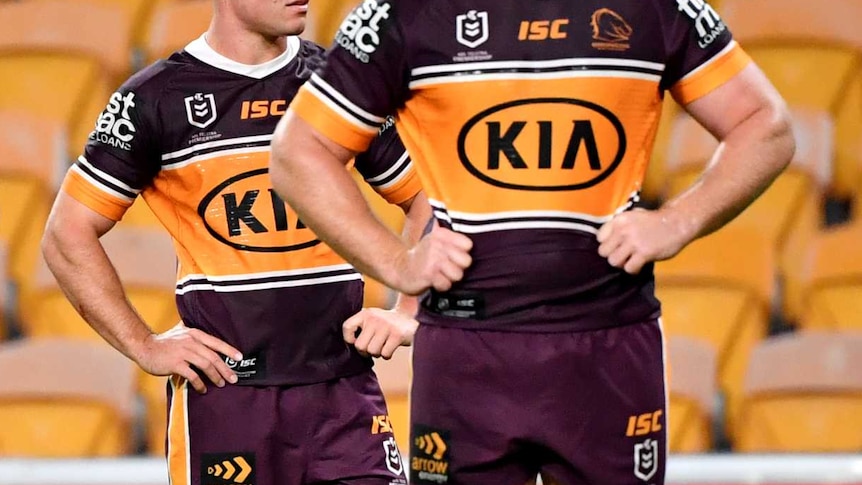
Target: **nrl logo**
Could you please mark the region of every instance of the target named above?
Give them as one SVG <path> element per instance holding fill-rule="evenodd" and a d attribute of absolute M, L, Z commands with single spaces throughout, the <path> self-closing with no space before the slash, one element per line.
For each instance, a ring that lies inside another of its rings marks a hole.
<path fill-rule="evenodd" d="M 488 40 L 489 36 L 488 14 L 486 11 L 478 12 L 475 10 L 471 10 L 464 14 L 456 16 L 456 40 L 461 44 L 472 49 L 477 47 L 484 43 Z"/>
<path fill-rule="evenodd" d="M 212 124 L 217 118 L 216 104 L 213 94 L 206 94 L 198 93 L 192 96 L 189 96 L 184 99 L 188 122 L 193 126 L 203 129 Z"/>

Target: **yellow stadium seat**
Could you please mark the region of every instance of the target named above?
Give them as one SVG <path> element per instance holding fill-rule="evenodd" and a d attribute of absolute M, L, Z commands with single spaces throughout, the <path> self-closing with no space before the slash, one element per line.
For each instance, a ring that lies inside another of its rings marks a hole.
<path fill-rule="evenodd" d="M 13 311 L 10 304 L 10 283 L 8 275 L 8 251 L 6 245 L 0 241 L 0 341 L 5 340 L 8 334 L 7 322 Z"/>
<path fill-rule="evenodd" d="M 801 271 L 799 254 L 808 246 L 820 227 L 823 196 L 832 178 L 831 165 L 833 131 L 829 113 L 800 107 L 792 109 L 795 136 L 798 146 L 794 161 L 753 204 L 744 211 L 731 225 L 759 228 L 773 244 L 779 256 L 779 273 L 784 279 L 783 310 L 788 317 L 795 320 L 799 315 L 800 295 L 799 275 Z M 678 115 L 672 128 L 672 142 L 667 161 L 668 185 L 670 195 L 680 194 L 696 181 L 718 145 L 714 137 L 688 115 Z"/>
<path fill-rule="evenodd" d="M 21 110 L 0 108 L 0 164 L 0 202 L 3 223 L 0 227 L 0 239 L 10 251 L 9 275 L 16 281 L 28 277 L 33 267 L 42 230 L 49 210 L 51 197 L 59 185 L 68 163 L 67 154 L 67 136 L 65 126 L 58 120 L 37 115 Z"/>
<path fill-rule="evenodd" d="M 108 70 L 115 82 L 120 83 L 131 71 L 133 19 L 125 8 L 115 3 L 97 2 L 86 0 L 29 0 L 22 2 L 0 4 L 0 47 L 0 52 L 46 52 L 87 56 L 98 60 L 103 68 Z"/>
<path fill-rule="evenodd" d="M 212 0 L 207 0 L 159 1 L 155 6 L 150 19 L 143 47 L 145 56 L 149 62 L 168 57 L 173 52 L 182 49 L 190 42 L 201 36 L 208 28 L 212 12 Z"/>
<path fill-rule="evenodd" d="M 805 263 L 806 271 L 803 277 L 802 302 L 805 317 L 800 322 L 805 328 L 828 329 L 855 329 L 862 330 L 862 253 L 859 249 L 862 244 L 862 222 L 857 220 L 848 225 L 826 231 L 819 235 L 802 259 Z"/>
<path fill-rule="evenodd" d="M 175 302 L 176 258 L 171 239 L 165 231 L 138 227 L 123 227 L 119 225 L 101 238 L 106 250 L 123 282 L 128 298 L 146 323 L 159 333 L 173 327 L 179 319 Z M 19 308 L 22 330 L 26 335 L 34 337 L 57 336 L 88 338 L 99 338 L 68 302 L 42 259 L 40 257 L 33 284 L 21 290 Z"/>
<path fill-rule="evenodd" d="M 745 382 L 744 394 L 736 432 L 736 450 L 744 452 L 861 452 L 862 448 L 862 341 L 862 333 L 857 331 L 815 332 L 802 331 L 797 333 L 770 338 L 753 351 Z"/>
<path fill-rule="evenodd" d="M 668 415 L 665 421 L 668 425 L 668 446 L 670 451 L 676 453 L 700 453 L 709 451 L 712 447 L 712 421 L 714 402 L 717 395 L 717 380 L 716 353 L 714 347 L 705 340 L 677 335 L 667 339 L 667 357 L 670 369 L 669 376 L 669 404 Z"/>
<path fill-rule="evenodd" d="M 727 226 L 716 233 L 694 242 L 673 259 L 656 264 L 656 293 L 662 303 L 663 323 L 667 337 L 682 336 L 703 339 L 716 349 L 718 381 L 725 400 L 725 422 L 731 421 L 736 411 L 743 378 L 751 349 L 766 336 L 770 303 L 774 292 L 774 252 L 762 233 L 754 228 L 739 226 L 735 227 Z"/>
<path fill-rule="evenodd" d="M 790 104 L 829 112 L 835 125 L 835 144 L 834 177 L 831 188 L 836 195 L 846 197 L 859 190 L 860 170 L 862 155 L 862 111 L 858 108 L 862 102 L 862 73 L 858 59 L 862 53 L 862 31 L 855 23 L 862 14 L 862 4 L 856 0 L 831 0 L 828 5 L 804 0 L 725 0 L 723 4 L 722 14 L 735 36 L 760 66 Z"/>
<path fill-rule="evenodd" d="M 134 410 L 134 364 L 108 345 L 53 339 L 39 340 L 23 340 L 0 345 L 0 425 L 0 456 L 47 457 L 100 457 L 119 456 L 130 452 L 131 423 Z"/>
<path fill-rule="evenodd" d="M 147 452 L 152 455 L 164 456 L 166 451 L 167 407 L 167 398 L 166 393 L 167 377 L 152 376 L 138 369 L 138 390 L 144 402 L 145 410 L 144 418 L 145 440 Z"/>
<path fill-rule="evenodd" d="M 410 428 L 410 420 L 409 392 L 411 372 L 412 348 L 399 348 L 390 360 L 375 359 L 374 369 L 386 400 L 390 421 L 400 450 L 404 453 L 409 452 Z"/>
<path fill-rule="evenodd" d="M 110 96 L 109 83 L 97 61 L 86 57 L 45 54 L 0 54 L 0 109 L 25 111 L 35 116 L 56 121 L 66 128 L 68 135 L 68 159 L 75 159 L 83 148 L 100 112 L 104 109 Z"/>
<path fill-rule="evenodd" d="M 128 18 L 131 28 L 131 40 L 133 46 L 140 46 L 142 43 L 146 22 L 151 10 L 152 6 L 160 0 L 74 0 L 77 2 L 86 2 L 98 5 L 108 6 L 121 9 L 124 16 Z"/>
<path fill-rule="evenodd" d="M 329 48 L 333 43 L 335 34 L 344 18 L 359 2 L 359 0 L 329 0 L 324 2 L 311 3 L 310 6 L 307 19 L 306 29 L 302 37 Z"/>

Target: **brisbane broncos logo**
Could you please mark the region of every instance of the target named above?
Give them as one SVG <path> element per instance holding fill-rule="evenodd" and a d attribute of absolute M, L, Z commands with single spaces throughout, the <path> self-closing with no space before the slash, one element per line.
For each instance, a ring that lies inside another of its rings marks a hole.
<path fill-rule="evenodd" d="M 630 47 L 629 41 L 633 33 L 633 29 L 622 16 L 610 9 L 606 8 L 601 8 L 594 12 L 591 19 L 592 37 L 595 42 L 591 43 L 593 47 L 602 50 L 624 51 Z"/>

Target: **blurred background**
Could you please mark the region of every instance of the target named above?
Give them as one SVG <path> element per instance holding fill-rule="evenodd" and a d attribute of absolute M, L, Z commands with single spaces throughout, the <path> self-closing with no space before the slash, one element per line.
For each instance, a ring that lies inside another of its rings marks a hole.
<path fill-rule="evenodd" d="M 793 164 L 742 216 L 721 231 L 695 243 L 674 259 L 657 265 L 657 293 L 663 304 L 668 358 L 672 371 L 669 396 L 670 483 L 862 483 L 862 268 L 862 220 L 858 213 L 862 176 L 862 0 L 718 0 L 711 2 L 740 41 L 791 105 L 798 148 Z M 47 270 L 37 248 L 49 209 L 67 166 L 76 159 L 108 97 L 130 74 L 196 39 L 208 26 L 212 0 L 0 0 L 0 484 L 164 483 L 165 381 L 145 374 L 103 342 L 75 313 Z M 174 301 L 175 260 L 170 240 L 144 203 L 138 201 L 104 242 L 126 285 L 130 299 L 151 327 L 162 332 L 178 322 Z M 693 183 L 718 143 L 679 109 L 668 95 L 643 195 L 646 205 L 655 207 Z M 408 352 L 399 352 L 397 358 L 377 366 L 401 448 L 408 450 Z M 312 0 L 307 38 L 328 46 L 341 19 L 357 0 Z M 395 231 L 401 228 L 400 212 L 364 188 L 374 209 Z M 368 279 L 366 306 L 391 304 L 392 292 Z"/>

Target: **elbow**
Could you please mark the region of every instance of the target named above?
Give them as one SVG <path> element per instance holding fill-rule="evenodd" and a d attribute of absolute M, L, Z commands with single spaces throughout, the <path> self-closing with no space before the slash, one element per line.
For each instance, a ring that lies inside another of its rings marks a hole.
<path fill-rule="evenodd" d="M 786 104 L 782 102 L 772 108 L 769 118 L 769 138 L 773 147 L 774 159 L 776 171 L 780 173 L 793 161 L 796 150 L 796 141 L 794 136 L 792 119 Z"/>

